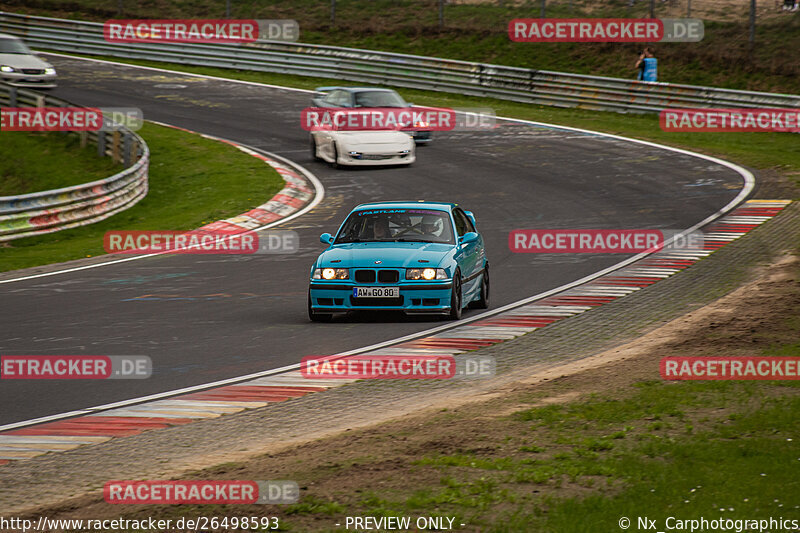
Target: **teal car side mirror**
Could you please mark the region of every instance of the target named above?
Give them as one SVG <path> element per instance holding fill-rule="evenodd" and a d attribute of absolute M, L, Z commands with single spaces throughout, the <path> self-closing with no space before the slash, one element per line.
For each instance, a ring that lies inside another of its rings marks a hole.
<path fill-rule="evenodd" d="M 330 245 L 333 240 L 333 236 L 329 233 L 328 234 L 327 232 L 320 235 L 320 242 L 327 245 Z"/>
<path fill-rule="evenodd" d="M 458 239 L 461 244 L 466 244 L 477 241 L 479 237 L 478 233 L 474 232 L 468 232 Z"/>

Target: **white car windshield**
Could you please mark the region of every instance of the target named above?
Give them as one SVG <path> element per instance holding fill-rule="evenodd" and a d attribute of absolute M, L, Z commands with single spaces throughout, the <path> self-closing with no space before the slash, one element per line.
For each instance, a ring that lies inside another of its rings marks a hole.
<path fill-rule="evenodd" d="M 16 54 L 31 55 L 32 53 L 30 50 L 21 40 L 17 39 L 0 38 L 0 54 Z"/>
<path fill-rule="evenodd" d="M 419 209 L 374 209 L 353 212 L 342 227 L 334 244 L 339 244 L 359 242 L 405 242 L 454 243 L 452 226 L 448 212 Z"/>

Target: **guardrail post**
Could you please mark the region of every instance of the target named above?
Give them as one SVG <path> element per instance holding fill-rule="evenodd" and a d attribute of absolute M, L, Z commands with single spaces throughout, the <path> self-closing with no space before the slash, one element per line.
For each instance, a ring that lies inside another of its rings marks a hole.
<path fill-rule="evenodd" d="M 750 4 L 749 25 L 749 53 L 753 54 L 752 53 L 754 49 L 755 36 L 756 14 L 756 0 L 751 0 Z"/>
<path fill-rule="evenodd" d="M 540 18 L 546 18 L 546 0 L 541 0 L 541 9 Z"/>
<path fill-rule="evenodd" d="M 98 134 L 97 144 L 98 148 L 98 156 L 105 157 L 106 149 L 106 131 L 99 131 Z"/>
<path fill-rule="evenodd" d="M 10 89 L 9 98 L 9 107 L 17 107 L 17 88 L 12 86 Z"/>
<path fill-rule="evenodd" d="M 87 146 L 88 142 L 88 132 L 86 131 L 81 131 L 80 133 L 79 131 L 80 146 L 81 148 L 85 148 Z"/>
<path fill-rule="evenodd" d="M 117 130 L 112 132 L 112 152 L 111 156 L 113 161 L 117 162 L 121 162 L 120 147 L 120 139 L 121 135 L 119 131 Z"/>
<path fill-rule="evenodd" d="M 129 133 L 125 132 L 123 136 L 123 164 L 126 169 L 131 165 L 132 158 L 131 157 L 132 155 L 131 151 L 132 137 Z"/>

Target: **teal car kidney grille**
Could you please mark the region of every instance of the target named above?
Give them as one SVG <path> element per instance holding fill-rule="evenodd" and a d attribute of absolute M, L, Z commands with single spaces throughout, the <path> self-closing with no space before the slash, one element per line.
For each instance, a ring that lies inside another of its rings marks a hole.
<path fill-rule="evenodd" d="M 376 281 L 380 283 L 397 283 L 400 279 L 400 274 L 398 270 L 390 269 L 357 269 L 354 278 L 357 283 L 375 283 Z"/>

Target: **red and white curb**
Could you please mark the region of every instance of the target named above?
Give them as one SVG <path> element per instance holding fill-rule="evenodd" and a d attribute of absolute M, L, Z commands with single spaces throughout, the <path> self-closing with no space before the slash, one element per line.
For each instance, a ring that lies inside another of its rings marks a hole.
<path fill-rule="evenodd" d="M 728 243 L 739 238 L 776 215 L 792 201 L 786 200 L 750 200 L 706 228 L 703 249 L 657 252 L 631 264 L 575 287 L 509 310 L 428 336 L 373 350 L 359 355 L 456 355 L 506 341 L 628 295 L 684 270 Z M 356 380 L 341 379 L 321 380 L 304 378 L 298 369 L 288 372 L 158 400 L 106 410 L 93 414 L 30 426 L 0 433 L 0 464 L 106 441 L 112 438 L 138 434 L 144 431 L 169 427 L 257 408 L 346 384 Z M 237 220 L 236 225 L 250 223 L 248 219 Z"/>

